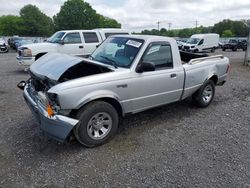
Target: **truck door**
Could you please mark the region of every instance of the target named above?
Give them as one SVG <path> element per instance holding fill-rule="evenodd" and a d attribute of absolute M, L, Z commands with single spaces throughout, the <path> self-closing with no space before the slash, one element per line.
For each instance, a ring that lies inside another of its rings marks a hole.
<path fill-rule="evenodd" d="M 142 58 L 139 62 L 150 62 L 155 64 L 155 71 L 139 73 L 136 73 L 136 77 L 133 81 L 132 86 L 132 90 L 135 95 L 131 101 L 133 105 L 134 113 L 151 107 L 169 103 L 179 100 L 182 93 L 184 80 L 184 73 L 183 66 L 175 67 L 173 60 L 171 48 L 170 44 L 163 42 L 154 42 L 149 45 Z"/>
<path fill-rule="evenodd" d="M 92 54 L 92 53 L 97 47 L 101 42 L 102 41 L 99 35 L 94 31 L 93 32 L 91 31 L 85 31 L 87 32 L 83 32 L 84 43 L 84 47 L 85 53 L 84 55 L 88 55 Z"/>
<path fill-rule="evenodd" d="M 58 52 L 73 55 L 77 55 L 79 56 L 84 54 L 83 44 L 81 39 L 80 34 L 79 32 L 73 32 L 71 33 L 67 33 L 63 38 L 61 42 L 61 43 L 58 44 Z"/>

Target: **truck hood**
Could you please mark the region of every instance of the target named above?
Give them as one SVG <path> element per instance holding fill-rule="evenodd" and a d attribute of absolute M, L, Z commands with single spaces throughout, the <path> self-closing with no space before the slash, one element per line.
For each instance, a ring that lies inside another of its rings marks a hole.
<path fill-rule="evenodd" d="M 112 68 L 108 65 L 105 65 L 101 63 L 84 58 L 82 58 L 65 54 L 53 53 L 48 53 L 40 58 L 36 61 L 30 66 L 30 72 L 37 77 L 38 77 L 43 80 L 48 78 L 49 79 L 54 81 L 58 81 L 63 74 L 71 68 L 77 65 L 77 64 L 81 64 L 85 63 L 92 64 L 92 66 L 99 67 L 103 67 L 103 69 L 107 69 L 112 72 Z M 80 67 L 78 67 L 78 70 L 71 70 L 73 76 L 74 72 L 76 74 Z M 76 77 L 78 75 L 74 75 L 75 78 Z M 95 72 L 92 73 L 95 74 Z M 69 74 L 68 77 L 70 76 Z"/>
<path fill-rule="evenodd" d="M 38 52 L 43 52 L 49 49 L 54 49 L 56 45 L 57 45 L 59 44 L 45 42 L 43 43 L 39 43 L 25 44 L 20 47 L 21 48 L 26 48 L 31 49 L 33 54 L 40 53 Z"/>

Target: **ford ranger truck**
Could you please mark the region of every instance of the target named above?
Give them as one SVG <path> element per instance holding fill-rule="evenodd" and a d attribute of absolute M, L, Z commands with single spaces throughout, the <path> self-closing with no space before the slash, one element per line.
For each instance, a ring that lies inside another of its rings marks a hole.
<path fill-rule="evenodd" d="M 211 56 L 200 54 L 191 54 L 187 52 L 179 52 L 177 44 L 174 39 L 166 37 L 135 35 L 127 36 L 123 36 L 112 36 L 105 40 L 92 54 L 88 59 L 56 53 L 49 53 L 45 55 L 32 64 L 29 71 L 30 77 L 29 81 L 23 81 L 18 84 L 19 88 L 24 89 L 24 97 L 28 105 L 40 124 L 43 131 L 53 138 L 59 141 L 66 141 L 69 137 L 73 136 L 83 145 L 87 147 L 94 147 L 106 143 L 113 137 L 117 130 L 119 124 L 119 120 L 125 115 L 138 113 L 153 108 L 182 100 L 192 96 L 194 104 L 200 107 L 206 107 L 211 104 L 215 95 L 215 87 L 220 86 L 224 84 L 229 70 L 229 62 L 228 58 L 221 55 Z"/>

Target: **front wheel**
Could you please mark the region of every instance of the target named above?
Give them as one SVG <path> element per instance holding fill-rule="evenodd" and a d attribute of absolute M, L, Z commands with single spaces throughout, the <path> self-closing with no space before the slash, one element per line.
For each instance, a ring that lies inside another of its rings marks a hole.
<path fill-rule="evenodd" d="M 102 101 L 96 101 L 87 105 L 78 112 L 77 117 L 79 119 L 79 123 L 76 126 L 74 130 L 74 134 L 77 140 L 83 145 L 87 147 L 93 147 L 101 145 L 109 141 L 114 135 L 117 130 L 118 126 L 119 118 L 118 114 L 115 108 L 110 104 L 106 102 Z"/>
<path fill-rule="evenodd" d="M 211 80 L 207 80 L 196 93 L 192 95 L 193 102 L 196 106 L 201 107 L 207 107 L 212 101 L 214 97 L 215 91 L 215 83 Z"/>

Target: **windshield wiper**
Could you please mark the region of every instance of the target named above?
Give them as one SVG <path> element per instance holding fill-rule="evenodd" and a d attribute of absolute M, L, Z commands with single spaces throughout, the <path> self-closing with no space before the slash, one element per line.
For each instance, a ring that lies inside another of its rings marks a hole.
<path fill-rule="evenodd" d="M 112 59 L 105 56 L 99 56 L 110 62 L 110 64 L 111 62 L 113 66 L 117 69 L 118 68 L 117 65 L 116 61 L 115 61 Z"/>

